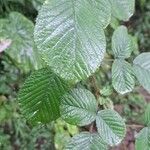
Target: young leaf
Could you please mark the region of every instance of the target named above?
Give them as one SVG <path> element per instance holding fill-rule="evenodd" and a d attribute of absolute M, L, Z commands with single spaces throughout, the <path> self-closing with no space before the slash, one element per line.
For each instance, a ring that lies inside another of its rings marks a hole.
<path fill-rule="evenodd" d="M 68 89 L 68 85 L 61 79 L 57 76 L 48 68 L 44 68 L 44 69 L 39 70 L 32 73 L 31 76 L 28 77 L 24 84 L 19 93 L 18 98 L 20 105 L 21 110 L 24 115 L 32 124 L 36 124 L 40 122 L 43 123 L 47 123 L 51 121 L 56 120 L 60 115 L 59 109 L 60 101 L 61 98 L 65 92 L 67 92 Z"/>
<path fill-rule="evenodd" d="M 106 110 L 99 111 L 96 118 L 96 125 L 99 133 L 105 142 L 106 142 L 110 145 L 112 146 L 115 145 L 119 144 L 124 137 L 125 135 L 126 130 L 125 126 L 125 122 L 124 121 L 119 114 L 115 111 L 110 109 L 106 109 Z"/>
<path fill-rule="evenodd" d="M 135 0 L 110 0 L 112 7 L 112 12 L 113 16 L 114 16 L 120 20 L 127 21 L 128 21 L 131 16 L 133 15 L 135 8 Z"/>
<path fill-rule="evenodd" d="M 142 129 L 138 135 L 137 135 L 135 144 L 136 150 L 149 150 L 150 148 L 150 128 L 148 127 L 146 127 Z"/>
<path fill-rule="evenodd" d="M 102 25 L 103 25 L 102 21 L 106 22 L 105 21 L 100 18 L 107 15 L 107 5 L 104 6 L 100 3 L 107 3 L 104 1 L 94 1 L 84 0 L 80 1 L 68 0 L 47 0 L 44 4 L 42 8 L 39 12 L 38 19 L 37 17 L 34 35 L 37 46 L 40 54 L 44 61 L 51 67 L 54 72 L 58 74 L 63 78 L 73 82 L 74 83 L 80 80 L 89 77 L 93 73 L 94 73 L 101 63 L 102 59 L 103 59 L 106 48 L 106 41 Z"/>
<path fill-rule="evenodd" d="M 133 69 L 131 65 L 132 64 L 130 64 L 124 60 L 115 60 L 112 67 L 112 83 L 114 88 L 118 93 L 123 94 L 127 93 L 132 91 L 135 85 L 135 78 L 133 74 Z"/>
<path fill-rule="evenodd" d="M 96 118 L 97 105 L 96 100 L 93 94 L 89 91 L 85 89 L 80 89 L 74 89 L 64 95 L 61 101 L 61 105 L 60 110 L 62 118 L 67 122 L 71 124 L 76 125 L 82 126 L 87 125 L 94 121 Z"/>
<path fill-rule="evenodd" d="M 134 63 L 134 69 L 136 76 L 140 83 L 146 90 L 150 92 L 150 52 L 146 52 L 148 53 L 143 53 L 136 57 L 133 63 Z"/>
<path fill-rule="evenodd" d="M 34 44 L 33 38 L 34 24 L 24 16 L 21 14 L 17 12 L 11 12 L 9 15 L 8 19 L 0 19 L 0 40 L 9 40 L 11 41 L 11 45 L 4 51 L 14 60 L 15 60 L 19 68 L 23 70 L 24 72 L 28 72 L 33 69 L 38 69 L 38 67 L 36 57 L 33 50 Z"/>
<path fill-rule="evenodd" d="M 112 49 L 116 58 L 120 58 L 124 59 L 130 57 L 132 50 L 133 52 L 133 47 L 131 38 L 127 31 L 127 28 L 124 26 L 119 26 L 114 32 L 112 38 Z"/>
<path fill-rule="evenodd" d="M 86 132 L 82 132 L 79 134 L 74 136 L 70 141 L 66 147 L 65 150 L 107 150 L 108 148 L 108 146 L 107 145 L 99 135 L 100 134 Z"/>

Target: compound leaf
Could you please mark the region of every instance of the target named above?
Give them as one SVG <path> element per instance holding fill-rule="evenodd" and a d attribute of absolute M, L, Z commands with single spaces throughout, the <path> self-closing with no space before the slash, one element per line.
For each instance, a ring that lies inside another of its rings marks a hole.
<path fill-rule="evenodd" d="M 106 12 L 110 10 L 107 10 L 107 5 L 103 5 L 108 1 L 101 0 L 103 1 L 84 0 L 80 1 L 68 0 L 47 0 L 44 4 L 39 12 L 38 19 L 37 17 L 34 35 L 36 44 L 38 48 L 40 54 L 43 59 L 52 69 L 56 73 L 63 78 L 74 83 L 88 77 L 93 73 L 94 73 L 101 63 L 105 53 L 106 47 L 106 41 L 103 29 L 104 27 L 105 17 L 102 21 L 101 16 L 107 16 Z M 107 22 L 105 26 L 109 23 Z"/>
<path fill-rule="evenodd" d="M 133 69 L 131 65 L 132 64 L 130 64 L 124 60 L 115 60 L 112 67 L 112 83 L 114 88 L 118 93 L 123 94 L 127 93 L 132 91 L 135 85 L 135 78 L 133 73 Z"/>
<path fill-rule="evenodd" d="M 19 93 L 18 98 L 20 105 L 21 110 L 24 115 L 32 124 L 43 123 L 47 123 L 51 121 L 56 120 L 60 115 L 59 107 L 60 103 L 60 100 L 64 93 L 67 92 L 69 86 L 61 79 L 57 76 L 48 68 L 44 68 L 34 72 L 28 77 L 24 84 Z"/>
<path fill-rule="evenodd" d="M 100 134 L 86 132 L 82 132 L 79 134 L 74 136 L 70 141 L 66 147 L 65 150 L 83 150 L 81 149 L 86 150 L 107 150 L 108 148 L 108 146 L 107 145 L 99 135 Z"/>
<path fill-rule="evenodd" d="M 96 119 L 96 115 L 97 105 L 96 100 L 93 94 L 89 91 L 85 89 L 77 88 L 79 89 L 74 89 L 64 95 L 61 102 L 61 106 L 60 109 L 62 118 L 67 122 L 71 124 L 82 126 L 87 125 L 94 121 Z"/>
<path fill-rule="evenodd" d="M 119 144 L 124 137 L 125 135 L 126 130 L 125 126 L 125 122 L 124 121 L 119 114 L 115 111 L 110 109 L 106 109 L 106 110 L 99 111 L 96 118 L 96 123 L 98 131 L 101 136 L 105 142 L 106 142 L 110 145 L 112 146 L 115 145 Z"/>
<path fill-rule="evenodd" d="M 149 92 L 150 92 L 150 52 L 145 52 L 147 53 L 143 53 L 136 57 L 133 63 L 134 65 L 134 71 L 138 80 L 143 87 Z"/>

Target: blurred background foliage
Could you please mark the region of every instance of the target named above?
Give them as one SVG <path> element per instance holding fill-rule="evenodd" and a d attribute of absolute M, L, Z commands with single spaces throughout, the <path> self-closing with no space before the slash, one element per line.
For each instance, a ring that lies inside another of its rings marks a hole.
<path fill-rule="evenodd" d="M 20 113 L 19 107 L 17 103 L 17 93 L 26 78 L 33 70 L 41 68 L 43 64 L 38 57 L 36 52 L 36 47 L 33 40 L 33 32 L 35 20 L 39 10 L 44 0 L 0 0 L 0 150 L 33 150 L 35 149 L 40 150 L 55 149 L 62 150 L 67 141 L 79 130 L 85 130 L 87 129 L 78 129 L 77 127 L 66 124 L 60 119 L 53 123 L 45 125 L 40 125 L 36 128 L 29 125 Z M 150 96 L 141 87 L 137 87 L 132 94 L 118 95 L 111 86 L 111 75 L 110 71 L 112 63 L 111 59 L 113 59 L 111 49 L 111 37 L 114 29 L 120 24 L 126 25 L 133 37 L 135 48 L 133 58 L 139 53 L 146 51 L 149 51 L 150 43 L 150 0 L 136 0 L 136 12 L 129 22 L 117 22 L 119 21 L 112 18 L 111 24 L 107 29 L 106 33 L 108 42 L 107 49 L 108 53 L 105 58 L 106 58 L 101 67 L 94 75 L 87 80 L 80 83 L 76 86 L 83 86 L 90 90 L 95 94 L 100 93 L 99 105 L 108 108 L 114 107 L 124 118 L 127 124 L 133 124 L 144 125 L 143 120 L 143 113 L 150 100 Z"/>

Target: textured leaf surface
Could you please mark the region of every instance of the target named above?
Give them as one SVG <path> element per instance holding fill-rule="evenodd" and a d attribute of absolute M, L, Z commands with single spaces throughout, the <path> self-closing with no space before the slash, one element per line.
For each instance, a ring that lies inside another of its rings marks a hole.
<path fill-rule="evenodd" d="M 89 91 L 85 89 L 80 89 L 74 89 L 72 90 L 68 93 L 64 95 L 61 102 L 61 106 L 60 109 L 62 118 L 67 122 L 71 124 L 82 126 L 87 125 L 94 121 L 96 119 L 96 115 L 97 105 L 96 100 L 93 94 Z"/>
<path fill-rule="evenodd" d="M 124 60 L 115 60 L 112 67 L 112 83 L 114 88 L 118 93 L 123 94 L 127 93 L 132 91 L 135 85 L 135 78 L 133 73 L 133 69 L 131 65 L 132 64 L 130 64 Z"/>
<path fill-rule="evenodd" d="M 68 0 L 47 0 L 40 11 L 37 19 L 36 24 L 34 36 L 39 52 L 41 56 L 45 61 L 52 69 L 56 73 L 60 75 L 61 77 L 73 82 L 76 82 L 87 77 L 91 75 L 91 73 L 95 72 L 98 67 L 101 63 L 102 59 L 103 59 L 106 47 L 106 42 L 104 33 L 103 28 L 104 22 L 108 20 L 106 16 L 109 14 L 109 8 L 106 8 L 110 5 L 104 5 L 108 1 L 100 0 L 95 1 L 84 0 L 80 1 Z M 102 20 L 102 16 L 105 16 Z M 109 23 L 107 22 L 105 26 Z"/>
<path fill-rule="evenodd" d="M 145 128 L 141 130 L 139 134 L 137 136 L 135 145 L 136 149 L 137 150 L 149 150 L 150 148 L 150 128 L 146 127 Z"/>
<path fill-rule="evenodd" d="M 146 90 L 150 92 L 150 52 L 146 52 L 148 53 L 143 53 L 136 57 L 133 63 L 134 63 L 134 69 L 136 76 L 140 83 Z"/>
<path fill-rule="evenodd" d="M 31 21 L 26 18 L 21 14 L 17 12 L 13 12 L 9 15 L 8 19 L 0 19 L 0 40 L 9 40 L 11 41 L 11 45 L 5 50 L 12 59 L 14 59 L 19 67 L 26 72 L 30 71 L 32 69 L 38 69 L 38 66 L 36 58 L 33 50 L 34 44 L 33 37 L 34 25 Z"/>
<path fill-rule="evenodd" d="M 125 125 L 124 121 L 121 117 L 117 112 L 110 109 L 106 109 L 106 110 L 99 111 L 96 119 L 96 123 L 98 131 L 101 136 L 105 142 L 106 142 L 110 145 L 112 146 L 115 145 L 119 144 L 123 138 L 124 138 L 126 129 L 125 130 Z"/>
<path fill-rule="evenodd" d="M 121 26 L 117 28 L 114 32 L 112 38 L 112 49 L 116 58 L 124 58 L 122 59 L 130 57 L 131 53 L 133 50 L 132 40 L 130 35 L 128 34 L 127 29 L 125 26 Z"/>
<path fill-rule="evenodd" d="M 74 136 L 66 147 L 65 150 L 107 150 L 108 148 L 107 144 L 105 143 L 99 135 L 94 133 L 92 134 L 91 134 L 88 132 L 83 132 L 79 134 Z"/>
<path fill-rule="evenodd" d="M 64 81 L 55 75 L 52 71 L 47 68 L 45 69 L 43 69 L 36 71 L 30 75 L 25 82 L 19 93 L 18 100 L 19 98 L 20 107 L 22 111 L 22 112 L 28 120 L 34 124 L 40 123 L 47 123 L 51 121 L 56 120 L 60 115 L 59 108 L 61 96 L 67 91 L 68 87 Z"/>
<path fill-rule="evenodd" d="M 128 21 L 131 16 L 133 15 L 135 8 L 135 0 L 110 0 L 110 1 L 112 5 L 112 12 L 113 16 L 114 16 L 119 19 L 124 21 Z"/>

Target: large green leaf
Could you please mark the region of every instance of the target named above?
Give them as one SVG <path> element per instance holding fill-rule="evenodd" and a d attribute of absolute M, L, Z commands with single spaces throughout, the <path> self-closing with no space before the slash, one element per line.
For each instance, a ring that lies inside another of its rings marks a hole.
<path fill-rule="evenodd" d="M 150 52 L 146 52 L 148 53 L 143 53 L 136 57 L 133 63 L 134 63 L 134 69 L 136 76 L 140 83 L 146 90 L 150 92 Z"/>
<path fill-rule="evenodd" d="M 107 145 L 99 135 L 95 133 L 83 132 L 82 132 L 79 134 L 74 136 L 70 141 L 66 147 L 65 150 L 107 150 L 108 148 L 108 146 Z"/>
<path fill-rule="evenodd" d="M 96 100 L 93 94 L 89 91 L 85 89 L 81 89 L 79 87 L 78 89 L 74 89 L 64 95 L 61 102 L 61 106 L 60 109 L 62 118 L 67 122 L 71 124 L 82 126 L 90 124 L 90 123 L 96 119 L 96 117 L 97 105 Z"/>
<path fill-rule="evenodd" d="M 135 78 L 133 73 L 133 69 L 131 65 L 132 64 L 130 64 L 124 60 L 118 60 L 120 59 L 116 60 L 115 60 L 112 67 L 112 83 L 114 88 L 118 93 L 123 94 L 127 93 L 132 91 L 135 85 Z"/>
<path fill-rule="evenodd" d="M 110 0 L 110 1 L 112 5 L 112 12 L 113 16 L 114 16 L 119 19 L 124 21 L 128 21 L 131 16 L 133 15 L 135 8 L 135 0 Z"/>
<path fill-rule="evenodd" d="M 130 35 L 128 34 L 127 29 L 125 26 L 119 26 L 114 32 L 112 38 L 112 49 L 116 58 L 124 58 L 122 59 L 130 57 L 131 53 L 133 50 L 132 40 Z"/>
<path fill-rule="evenodd" d="M 20 105 L 21 110 L 22 112 L 29 121 L 34 124 L 40 123 L 46 123 L 52 121 L 56 119 L 60 116 L 59 108 L 60 102 L 60 100 L 62 96 L 68 89 L 68 85 L 61 79 L 52 72 L 49 68 L 44 68 L 46 69 L 43 69 L 33 72 L 25 82 L 19 93 L 18 97 Z"/>
<path fill-rule="evenodd" d="M 124 121 L 119 114 L 115 111 L 110 109 L 106 109 L 106 110 L 99 111 L 97 115 L 96 122 L 97 128 L 99 133 L 105 142 L 106 142 L 110 145 L 112 146 L 115 145 L 119 144 L 124 137 L 125 135 L 126 130 L 125 126 L 125 122 Z"/>
<path fill-rule="evenodd" d="M 137 135 L 135 144 L 136 150 L 150 150 L 150 128 L 148 127 L 146 127 L 142 129 L 138 135 Z"/>
<path fill-rule="evenodd" d="M 31 21 L 26 18 L 21 14 L 17 12 L 12 12 L 7 19 L 0 19 L 0 40 L 9 40 L 11 41 L 11 45 L 5 51 L 17 64 L 19 68 L 24 70 L 26 72 L 30 71 L 32 69 L 38 69 L 39 67 L 36 58 L 34 50 L 34 44 L 33 37 L 34 25 Z"/>
<path fill-rule="evenodd" d="M 110 13 L 109 12 L 109 2 L 106 6 L 107 0 L 96 0 L 98 1 L 93 0 L 89 1 L 89 0 L 76 1 L 72 0 L 47 0 L 40 11 L 38 17 L 36 21 L 36 25 L 34 35 L 37 46 L 40 54 L 43 59 L 52 69 L 56 73 L 60 75 L 61 77 L 73 82 L 74 83 L 91 75 L 91 73 L 94 73 L 101 63 L 105 53 L 106 46 L 106 42 L 104 33 L 103 28 L 107 26 L 108 22 Z"/>

